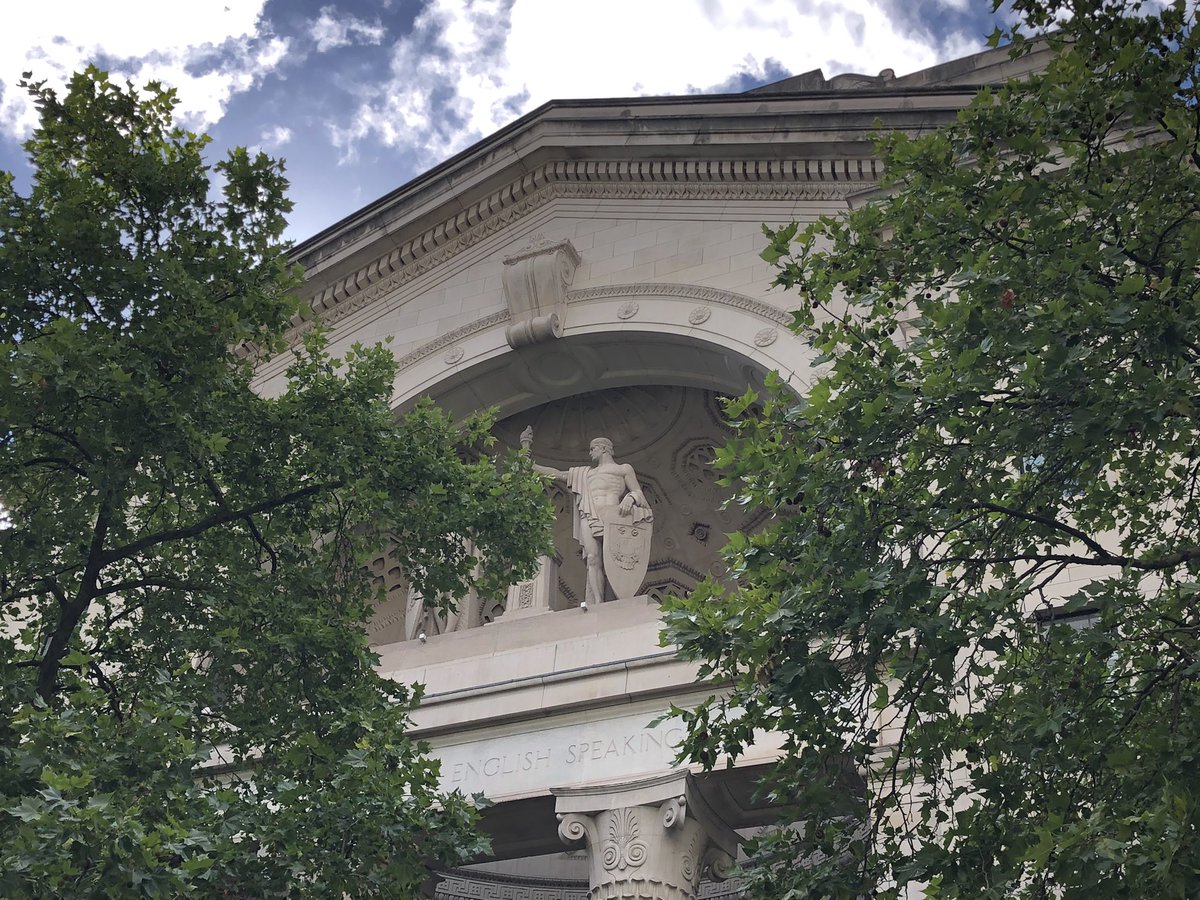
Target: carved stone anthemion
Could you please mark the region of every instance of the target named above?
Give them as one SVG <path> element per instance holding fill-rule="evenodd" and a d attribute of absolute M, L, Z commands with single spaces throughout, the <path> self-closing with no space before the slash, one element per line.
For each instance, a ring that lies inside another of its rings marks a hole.
<path fill-rule="evenodd" d="M 580 261 L 580 255 L 569 240 L 550 242 L 536 237 L 531 245 L 504 260 L 502 280 L 506 302 L 512 321 L 505 333 L 507 342 L 513 349 L 561 337 L 566 317 L 566 293 Z"/>
<path fill-rule="evenodd" d="M 534 468 L 567 488 L 573 496 L 573 536 L 580 544 L 587 569 L 585 599 L 588 604 L 602 603 L 606 598 L 605 584 L 611 589 L 616 600 L 636 596 L 649 566 L 652 531 L 653 513 L 631 465 L 618 463 L 613 458 L 613 442 L 604 436 L 591 440 L 590 451 L 593 466 L 573 466 L 565 471 L 535 464 Z M 523 451 L 530 452 L 534 432 L 530 425 L 522 433 L 520 439 Z"/>
<path fill-rule="evenodd" d="M 585 843 L 589 856 L 589 900 L 695 900 L 702 876 L 723 880 L 729 873 L 738 842 L 737 834 L 718 818 L 697 790 L 687 769 L 629 783 L 554 790 L 560 837 L 568 844 Z"/>

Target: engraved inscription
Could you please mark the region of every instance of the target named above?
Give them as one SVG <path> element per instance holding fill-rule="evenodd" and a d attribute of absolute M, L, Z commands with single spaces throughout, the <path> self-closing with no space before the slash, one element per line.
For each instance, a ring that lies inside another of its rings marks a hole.
<path fill-rule="evenodd" d="M 473 779 L 504 776 L 550 768 L 550 749 L 545 749 L 492 756 L 472 761 L 467 761 L 454 764 L 449 771 L 449 784 L 453 787 Z"/>
<path fill-rule="evenodd" d="M 639 716 L 632 723 L 629 719 L 558 727 L 525 735 L 516 735 L 435 749 L 433 754 L 441 760 L 442 788 L 448 790 L 479 791 L 494 796 L 586 781 L 611 775 L 654 771 L 672 766 L 677 747 L 686 734 L 678 719 L 666 721 L 653 728 L 637 727 Z"/>

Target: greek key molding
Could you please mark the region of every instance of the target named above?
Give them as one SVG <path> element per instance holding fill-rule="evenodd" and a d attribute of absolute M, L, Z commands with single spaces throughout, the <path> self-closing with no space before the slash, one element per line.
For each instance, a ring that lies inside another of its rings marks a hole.
<path fill-rule="evenodd" d="M 320 319 L 331 325 L 555 199 L 746 200 L 837 200 L 874 187 L 882 170 L 874 159 L 846 159 L 842 160 L 755 160 L 563 161 L 547 163 L 438 224 L 308 298 L 310 305 Z M 314 263 L 382 228 L 382 221 L 352 231 L 308 255 L 303 261 Z M 296 322 L 292 337 L 298 337 L 312 323 Z"/>
<path fill-rule="evenodd" d="M 699 285 L 678 284 L 635 283 L 588 288 L 567 292 L 567 302 L 571 303 L 602 299 L 616 299 L 628 297 L 684 299 L 732 307 L 786 327 L 791 321 L 792 317 L 790 313 L 749 297 L 717 288 Z"/>
<path fill-rule="evenodd" d="M 457 869 L 442 873 L 443 880 L 435 887 L 434 900 L 457 900 L 462 897 L 471 900 L 587 900 L 589 889 L 586 881 L 509 876 L 496 873 L 488 873 Z"/>

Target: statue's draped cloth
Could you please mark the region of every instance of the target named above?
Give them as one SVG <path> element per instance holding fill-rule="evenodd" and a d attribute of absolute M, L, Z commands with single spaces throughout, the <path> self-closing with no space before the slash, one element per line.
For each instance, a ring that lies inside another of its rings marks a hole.
<path fill-rule="evenodd" d="M 574 511 L 573 522 L 573 538 L 582 544 L 585 531 L 599 538 L 603 538 L 606 522 L 621 520 L 634 524 L 652 520 L 652 511 L 648 508 L 635 505 L 628 516 L 620 516 L 616 506 L 600 507 L 594 504 L 589 486 L 589 478 L 593 468 L 589 466 L 574 466 L 567 469 L 567 485 L 572 494 Z"/>

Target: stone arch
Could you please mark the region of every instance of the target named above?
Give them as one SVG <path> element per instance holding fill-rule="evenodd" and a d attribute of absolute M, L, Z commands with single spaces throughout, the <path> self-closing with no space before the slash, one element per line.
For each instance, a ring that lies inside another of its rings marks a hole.
<path fill-rule="evenodd" d="M 491 314 L 444 334 L 400 358 L 393 403 L 400 408 L 428 395 L 458 414 L 494 406 L 503 417 L 536 405 L 589 390 L 638 384 L 665 384 L 734 393 L 761 386 L 766 372 L 774 370 L 800 393 L 808 387 L 814 372 L 814 351 L 786 327 L 791 314 L 778 307 L 713 287 L 678 284 L 624 284 L 577 290 L 568 295 L 568 320 L 562 336 L 513 351 L 503 336 L 510 320 L 506 311 Z"/>
<path fill-rule="evenodd" d="M 457 417 L 485 408 L 497 409 L 496 435 L 502 444 L 515 448 L 524 425 L 535 425 L 535 458 L 559 468 L 586 463 L 589 439 L 601 433 L 617 439 L 617 459 L 633 464 L 653 505 L 661 498 L 643 591 L 655 598 L 691 589 L 702 577 L 724 571 L 719 556 L 723 533 L 757 527 L 756 511 L 720 509 L 729 491 L 696 481 L 715 477 L 704 454 L 727 440 L 716 397 L 762 388 L 766 373 L 775 369 L 798 392 L 806 389 L 813 375 L 813 350 L 785 326 L 792 316 L 781 308 L 719 289 L 687 284 L 622 284 L 576 290 L 567 296 L 567 324 L 561 336 L 514 349 L 506 342 L 507 312 L 491 314 L 443 335 L 401 357 L 394 404 L 400 409 L 427 395 Z M 556 610 L 576 606 L 583 594 L 583 571 L 567 516 L 560 514 L 556 529 L 557 587 L 551 602 Z M 564 430 L 553 423 L 564 419 L 575 424 Z"/>

